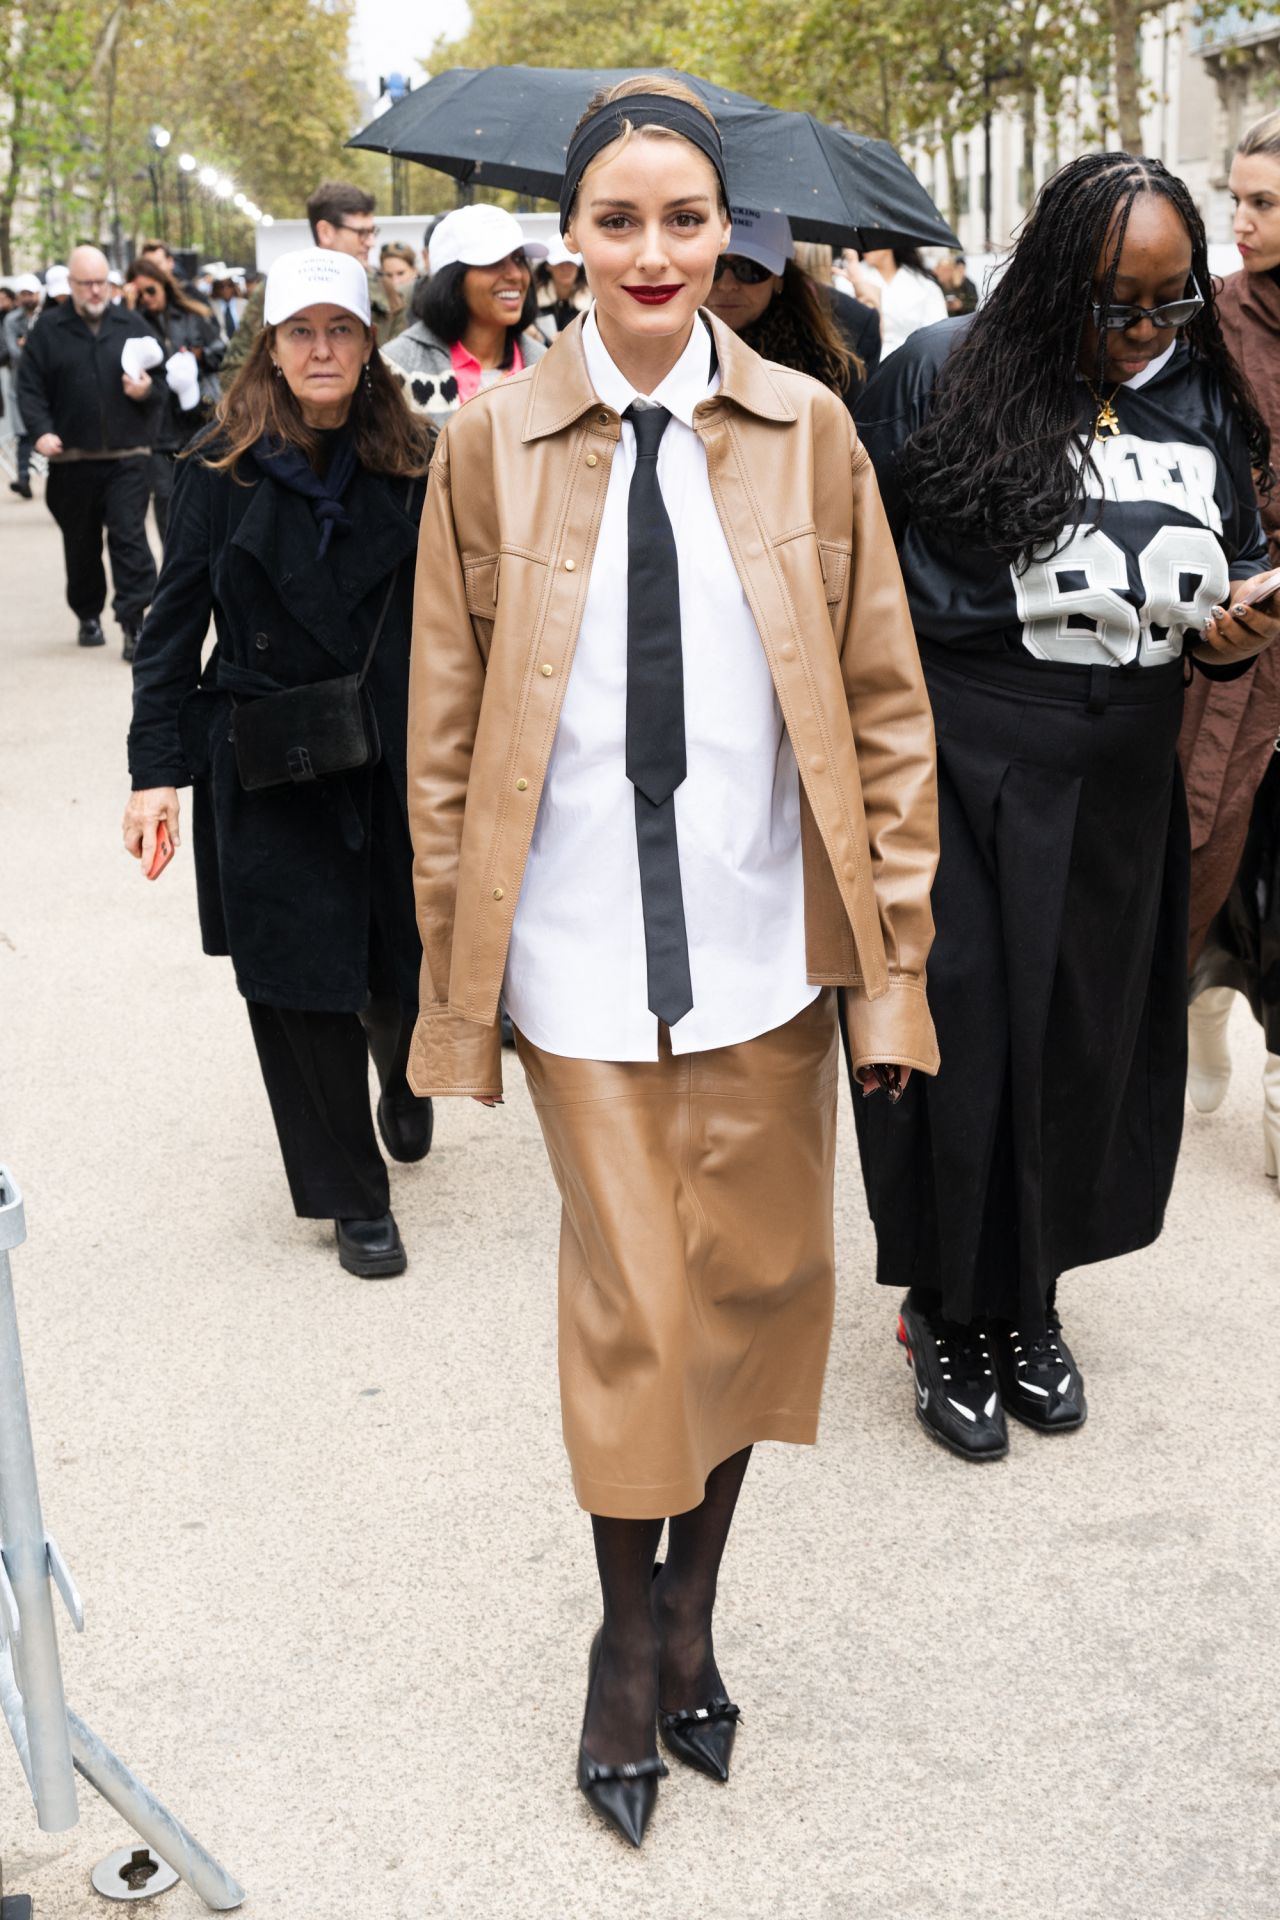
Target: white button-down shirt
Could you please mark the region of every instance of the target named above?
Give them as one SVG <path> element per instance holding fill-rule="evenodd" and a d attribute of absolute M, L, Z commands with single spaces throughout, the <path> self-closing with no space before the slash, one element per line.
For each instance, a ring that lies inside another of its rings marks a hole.
<path fill-rule="evenodd" d="M 716 512 L 703 448 L 693 428 L 694 407 L 718 388 L 706 328 L 698 323 L 680 360 L 648 399 L 672 413 L 658 450 L 658 479 L 677 548 L 688 775 L 674 795 L 694 1007 L 670 1031 L 677 1055 L 739 1043 L 788 1022 L 818 995 L 806 977 L 798 771 L 759 636 Z M 647 969 L 632 786 L 625 773 L 629 490 L 636 459 L 635 431 L 625 418 L 613 460 L 582 621 L 513 925 L 502 998 L 514 1023 L 537 1047 L 568 1057 L 621 1061 L 658 1058 L 658 1022 L 647 1006 Z M 640 396 L 613 363 L 591 312 L 581 336 L 596 396 L 622 414 Z"/>

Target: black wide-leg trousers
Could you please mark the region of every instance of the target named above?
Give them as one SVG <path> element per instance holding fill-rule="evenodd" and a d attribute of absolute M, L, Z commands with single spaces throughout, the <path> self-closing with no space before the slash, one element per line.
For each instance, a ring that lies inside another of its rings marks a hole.
<path fill-rule="evenodd" d="M 250 1022 L 296 1214 L 303 1218 L 376 1219 L 390 1211 L 389 1175 L 376 1139 L 368 1089 L 368 1059 L 372 1056 L 382 1090 L 394 1100 L 409 1097 L 405 1074 L 415 1018 L 392 996 L 373 999 L 363 1013 L 303 1011 L 247 1002 Z"/>
<path fill-rule="evenodd" d="M 154 593 L 157 573 L 145 526 L 151 483 L 149 456 L 144 454 L 113 460 L 51 461 L 46 486 L 46 503 L 63 536 L 67 602 L 79 621 L 99 618 L 106 604 L 107 584 L 102 555 L 104 530 L 114 586 L 113 609 L 121 625 L 137 630 Z"/>

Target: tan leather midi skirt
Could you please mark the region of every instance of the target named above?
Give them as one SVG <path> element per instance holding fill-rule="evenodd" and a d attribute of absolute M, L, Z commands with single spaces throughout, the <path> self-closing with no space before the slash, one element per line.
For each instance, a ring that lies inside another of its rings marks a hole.
<path fill-rule="evenodd" d="M 708 1473 L 725 1459 L 756 1440 L 814 1443 L 834 1305 L 833 1195 L 839 1053 L 834 994 L 829 988 L 785 1026 L 733 1047 L 673 1057 L 665 1029 L 656 1063 L 608 1063 L 553 1056 L 517 1035 L 518 1047 L 563 1203 L 559 1264 L 559 1365 L 564 1433 L 579 1504 L 592 1513 L 621 1518 L 656 1518 L 687 1511 L 701 1502 Z"/>

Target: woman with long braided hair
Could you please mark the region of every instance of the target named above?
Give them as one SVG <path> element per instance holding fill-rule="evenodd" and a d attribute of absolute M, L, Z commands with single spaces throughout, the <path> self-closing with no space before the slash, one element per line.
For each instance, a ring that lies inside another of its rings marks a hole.
<path fill-rule="evenodd" d="M 1102 152 L 1073 161 L 1046 184 L 991 297 L 978 312 L 916 333 L 873 379 L 857 409 L 900 553 L 938 734 L 941 844 L 929 989 L 944 1065 L 936 1082 L 914 1076 L 899 1104 L 854 1102 L 882 1283 L 905 1291 L 898 1331 L 913 1367 L 917 1415 L 932 1436 L 969 1459 L 1007 1452 L 1006 1412 L 1050 1434 L 1079 1427 L 1087 1411 L 1082 1381 L 1055 1308 L 1059 1274 L 1148 1245 L 1160 1232 L 1179 1147 L 1184 1089 L 1189 838 L 1176 746 L 1186 673 L 1240 674 L 1280 629 L 1239 587 L 1268 566 L 1251 473 L 1270 479 L 1268 431 L 1222 340 L 1200 218 L 1184 186 L 1155 160 Z"/>

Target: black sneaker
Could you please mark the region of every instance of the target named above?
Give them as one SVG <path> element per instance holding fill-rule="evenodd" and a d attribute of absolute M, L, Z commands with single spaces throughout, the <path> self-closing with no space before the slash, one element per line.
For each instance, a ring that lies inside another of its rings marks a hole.
<path fill-rule="evenodd" d="M 127 626 L 122 626 L 122 658 L 127 663 L 132 663 L 135 657 L 139 634 L 139 629 Z"/>
<path fill-rule="evenodd" d="M 990 1342 L 1007 1411 L 1025 1423 L 1042 1431 L 1053 1432 L 1075 1429 L 1085 1422 L 1087 1411 L 1082 1375 L 1062 1335 L 1060 1318 L 1055 1310 L 1050 1310 L 1044 1333 L 1036 1337 L 1006 1326 L 992 1326 Z"/>
<path fill-rule="evenodd" d="M 80 647 L 96 647 L 105 645 L 105 636 L 100 621 L 96 618 L 80 620 L 77 639 Z"/>
<path fill-rule="evenodd" d="M 966 1327 L 947 1321 L 941 1314 L 927 1315 L 913 1308 L 908 1297 L 901 1305 L 897 1338 L 906 1348 L 914 1380 L 917 1418 L 931 1435 L 954 1452 L 972 1460 L 998 1459 L 1008 1452 L 1008 1433 L 991 1351 L 991 1339 L 984 1327 Z"/>
<path fill-rule="evenodd" d="M 15 481 L 10 482 L 10 491 L 22 498 L 28 500 L 32 499 L 33 495 L 29 482 Z"/>

